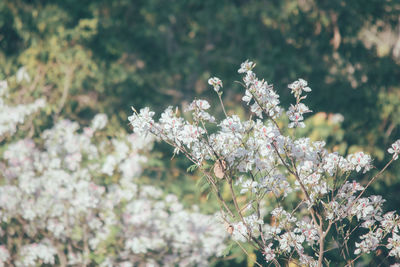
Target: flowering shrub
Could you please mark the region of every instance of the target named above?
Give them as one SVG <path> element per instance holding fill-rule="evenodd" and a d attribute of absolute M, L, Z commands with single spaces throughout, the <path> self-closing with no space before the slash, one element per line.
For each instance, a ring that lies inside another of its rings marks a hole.
<path fill-rule="evenodd" d="M 69 266 L 195 266 L 207 266 L 211 257 L 219 256 L 224 248 L 225 232 L 215 227 L 214 216 L 201 214 L 194 206 L 191 210 L 184 209 L 175 195 L 166 195 L 156 187 L 142 184 L 139 178 L 147 158 L 143 155 L 151 148 L 152 138 L 142 138 L 135 134 L 110 136 L 106 131 L 107 118 L 106 114 L 97 114 L 90 126 L 82 129 L 76 122 L 61 120 L 56 123 L 53 128 L 43 132 L 40 139 L 36 142 L 28 138 L 7 144 L 0 163 L 0 266 L 41 266 L 46 265 Z"/>
<path fill-rule="evenodd" d="M 219 122 L 206 111 L 211 107 L 206 100 L 196 100 L 191 103 L 187 111 L 192 113 L 193 121 L 189 122 L 179 116 L 171 106 L 162 113 L 158 123 L 152 117 L 156 114 L 145 107 L 128 118 L 135 133 L 142 135 L 150 133 L 174 147 L 174 154 L 182 154 L 194 164 L 192 168 L 199 168 L 203 173 L 211 189 L 219 200 L 221 207 L 220 218 L 224 223 L 227 231 L 236 243 L 246 242 L 264 255 L 264 262 L 255 262 L 260 266 L 271 263 L 277 266 L 286 261 L 308 266 L 330 265 L 330 257 L 326 254 L 336 253 L 351 266 L 361 255 L 375 250 L 379 247 L 386 247 L 390 256 L 400 257 L 399 227 L 400 217 L 394 212 L 383 213 L 384 199 L 380 196 L 365 196 L 366 190 L 399 155 L 400 139 L 387 151 L 394 155 L 387 165 L 369 180 L 368 184 L 364 186 L 352 179 L 358 173 L 365 174 L 373 168 L 371 157 L 363 152 L 358 152 L 344 157 L 335 152 L 331 153 L 325 148 L 325 141 L 312 141 L 308 138 L 294 138 L 297 127 L 305 127 L 304 115 L 311 110 L 302 102 L 311 89 L 305 80 L 299 79 L 288 86 L 295 99 L 286 112 L 289 121 L 287 128 L 282 127 L 279 120 L 285 112 L 280 105 L 279 97 L 272 85 L 263 80 L 259 80 L 253 70 L 255 66 L 254 62 L 246 61 L 241 66 L 238 72 L 244 74 L 242 86 L 246 89 L 242 100 L 250 107 L 250 118 L 243 121 L 236 115 L 227 115 L 221 98 L 223 85 L 220 79 L 214 77 L 209 80 L 220 100 L 226 118 Z M 355 244 L 349 244 L 350 236 L 362 232 Z M 229 199 L 223 198 L 221 192 L 227 187 L 230 193 Z M 288 199 L 296 202 L 285 208 L 283 202 Z M 266 206 L 266 199 L 275 205 L 271 208 Z"/>
<path fill-rule="evenodd" d="M 7 81 L 3 80 L 4 81 L 0 81 L 0 142 L 5 134 L 11 135 L 15 133 L 17 125 L 23 123 L 26 117 L 31 114 L 41 109 L 45 106 L 45 99 L 39 99 L 32 103 L 28 104 L 22 104 L 14 106 L 9 106 L 5 101 L 7 97 L 8 91 L 8 85 Z M 20 74 L 16 76 L 19 78 Z"/>

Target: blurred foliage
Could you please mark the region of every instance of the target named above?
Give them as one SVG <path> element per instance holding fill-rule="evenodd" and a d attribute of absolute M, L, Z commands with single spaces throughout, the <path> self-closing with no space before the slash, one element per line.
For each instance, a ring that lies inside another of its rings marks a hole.
<path fill-rule="evenodd" d="M 66 0 L 62 1 L 40 0 L 2 0 L 0 4 L 0 79 L 8 77 L 24 65 L 32 78 L 32 84 L 14 97 L 26 99 L 45 96 L 50 104 L 42 120 L 34 122 L 38 130 L 49 127 L 57 117 L 67 117 L 82 123 L 100 111 L 108 114 L 115 129 L 128 128 L 127 119 L 131 105 L 139 108 L 148 106 L 159 112 L 169 104 L 183 105 L 195 97 L 205 97 L 218 104 L 206 82 L 208 78 L 215 75 L 223 80 L 227 108 L 238 112 L 242 88 L 233 82 L 238 79 L 236 71 L 240 63 L 248 58 L 257 62 L 257 73 L 275 85 L 285 107 L 292 101 L 286 84 L 300 77 L 308 80 L 313 91 L 307 102 L 316 115 L 309 120 L 308 127 L 297 134 L 326 139 L 330 148 L 345 153 L 362 149 L 374 156 L 376 168 L 380 169 L 388 158 L 386 148 L 400 136 L 400 2 L 395 0 L 318 1 L 314 0 L 233 0 L 210 1 L 116 0 L 112 1 Z M 186 174 L 188 163 L 184 160 L 170 160 L 170 148 L 158 144 L 159 155 L 149 163 L 148 175 L 183 197 L 188 203 L 207 202 L 207 193 L 200 193 L 196 188 L 197 173 Z M 374 193 L 383 194 L 388 201 L 387 209 L 399 209 L 400 197 L 396 192 L 400 189 L 400 167 L 392 167 L 373 189 Z M 338 125 L 328 120 L 331 113 L 341 113 L 345 120 Z M 221 109 L 215 108 L 222 115 Z"/>

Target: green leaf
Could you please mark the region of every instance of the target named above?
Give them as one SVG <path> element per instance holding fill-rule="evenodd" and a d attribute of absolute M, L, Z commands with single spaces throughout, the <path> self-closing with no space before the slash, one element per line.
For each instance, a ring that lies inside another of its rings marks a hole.
<path fill-rule="evenodd" d="M 200 187 L 200 192 L 202 193 L 206 191 L 210 188 L 210 184 L 209 186 L 208 182 L 204 182 Z"/>
<path fill-rule="evenodd" d="M 192 165 L 187 168 L 187 172 L 193 172 L 199 167 L 195 164 Z"/>

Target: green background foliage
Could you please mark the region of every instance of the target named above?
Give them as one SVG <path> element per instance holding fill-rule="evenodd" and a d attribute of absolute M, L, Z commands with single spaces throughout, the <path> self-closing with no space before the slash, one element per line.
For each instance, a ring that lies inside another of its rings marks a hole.
<path fill-rule="evenodd" d="M 6 78 L 25 65 L 31 77 L 31 83 L 15 94 L 15 103 L 45 96 L 50 104 L 38 121 L 32 122 L 38 131 L 52 125 L 56 118 L 65 117 L 84 123 L 99 111 L 108 114 L 115 130 L 129 130 L 127 116 L 131 113 L 130 106 L 138 108 L 148 106 L 159 112 L 169 105 L 183 106 L 196 97 L 203 97 L 215 104 L 215 113 L 222 114 L 212 90 L 207 83 L 209 76 L 217 76 L 224 81 L 224 96 L 229 111 L 240 112 L 242 88 L 233 81 L 239 80 L 236 68 L 247 58 L 257 63 L 256 73 L 275 85 L 284 106 L 289 106 L 292 97 L 286 85 L 299 77 L 307 79 L 313 90 L 306 102 L 316 115 L 308 119 L 308 127 L 300 134 L 327 139 L 329 149 L 350 153 L 361 149 L 371 154 L 378 169 L 388 160 L 387 147 L 400 137 L 400 2 L 395 0 L 356 0 L 350 1 L 284 0 L 254 1 L 248 0 L 222 1 L 174 0 L 117 0 L 109 1 L 67 0 L 61 1 L 47 0 L 1 0 L 0 5 L 0 79 Z M 204 211 L 210 212 L 218 208 L 215 199 L 207 196 L 207 190 L 199 190 L 199 172 L 185 173 L 189 164 L 183 159 L 170 159 L 171 148 L 158 144 L 146 172 L 150 180 L 179 195 L 187 204 L 200 203 Z M 399 210 L 400 168 L 394 166 L 371 188 L 371 193 L 382 194 L 388 201 L 386 208 Z M 345 120 L 337 125 L 329 120 L 329 113 L 341 113 Z M 243 266 L 246 257 L 238 255 L 232 260 Z M 219 265 L 232 264 L 228 258 Z M 247 259 L 250 267 L 252 259 Z"/>

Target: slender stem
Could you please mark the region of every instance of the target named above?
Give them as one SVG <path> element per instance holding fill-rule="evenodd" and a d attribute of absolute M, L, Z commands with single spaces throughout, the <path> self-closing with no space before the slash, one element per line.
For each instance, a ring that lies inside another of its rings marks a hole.
<path fill-rule="evenodd" d="M 380 169 L 382 170 L 378 172 L 368 183 L 358 196 L 354 201 L 355 202 L 361 197 L 366 190 L 379 176 L 380 175 L 384 172 L 387 168 L 394 160 L 394 158 L 392 158 L 384 167 L 384 168 Z"/>
<path fill-rule="evenodd" d="M 364 254 L 361 254 L 359 255 L 354 259 L 348 262 L 349 263 L 345 265 L 345 267 L 349 266 L 353 266 L 354 262 Z"/>
<path fill-rule="evenodd" d="M 245 249 L 238 241 L 234 240 L 238 245 L 244 252 L 248 257 L 249 258 L 251 259 L 251 257 Z M 262 265 L 255 260 L 254 259 L 254 263 L 258 265 L 259 267 L 263 267 Z"/>
<path fill-rule="evenodd" d="M 174 147 L 179 149 L 185 156 L 187 159 L 198 166 L 201 166 L 200 162 L 192 157 L 190 153 L 183 147 L 182 146 L 178 146 L 169 140 L 167 136 L 164 135 L 160 129 L 155 129 L 159 132 L 158 136 L 157 133 L 151 131 L 150 133 L 157 137 L 161 137 L 162 140 L 168 144 Z M 226 203 L 223 199 L 219 191 L 217 186 L 213 180 L 211 175 L 205 170 L 201 169 L 204 174 L 206 175 L 207 179 L 207 181 L 211 184 L 214 191 L 217 196 L 217 197 L 231 217 L 233 218 L 235 217 L 231 210 L 229 208 Z M 136 112 L 137 113 L 135 109 L 134 112 Z"/>
<path fill-rule="evenodd" d="M 225 116 L 228 117 L 228 115 L 227 114 L 222 100 L 221 93 L 218 93 L 218 95 L 223 111 Z"/>
<path fill-rule="evenodd" d="M 290 173 L 294 175 L 296 179 L 299 183 L 302 191 L 305 195 L 310 204 L 312 203 L 311 200 L 311 199 L 305 187 L 299 177 L 297 173 L 297 170 L 296 172 L 290 169 L 290 168 L 283 159 L 280 154 L 277 148 L 275 143 L 272 143 L 275 150 L 282 163 Z M 312 208 L 310 211 L 313 221 L 317 227 L 320 224 L 316 221 L 315 214 L 313 213 L 317 212 Z M 292 165 L 294 164 L 292 160 Z"/>
<path fill-rule="evenodd" d="M 394 158 L 392 158 L 378 173 L 374 176 L 373 177 L 364 188 L 360 193 L 352 202 L 348 207 L 346 211 L 347 214 L 351 208 L 360 198 L 365 192 L 368 187 L 383 173 L 394 160 Z"/>

